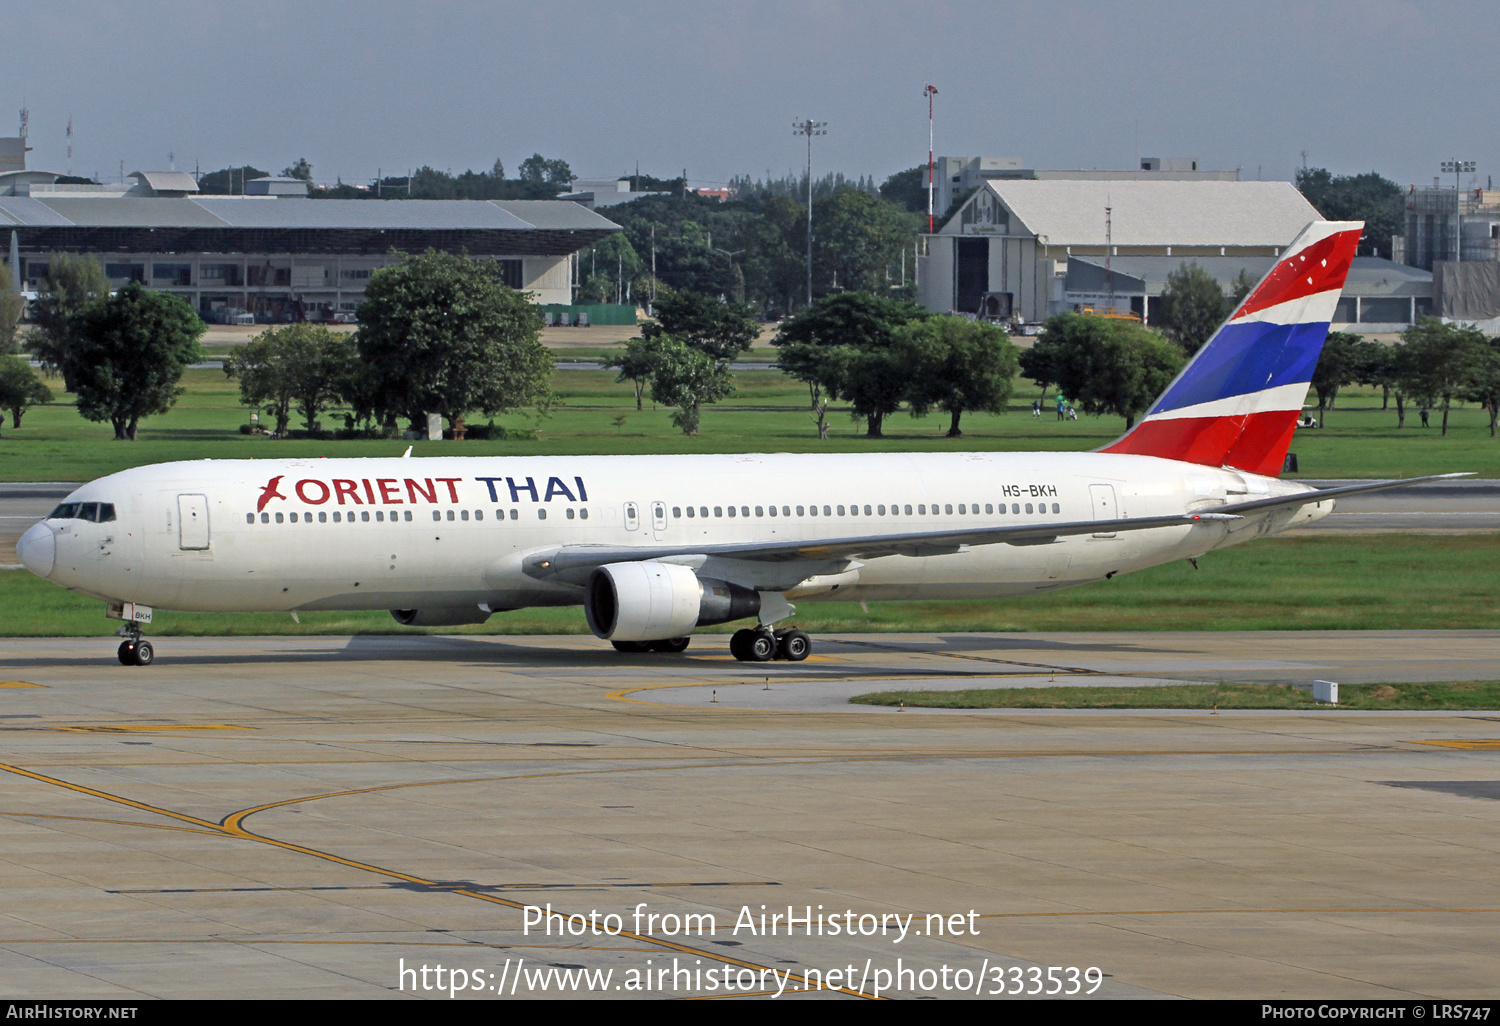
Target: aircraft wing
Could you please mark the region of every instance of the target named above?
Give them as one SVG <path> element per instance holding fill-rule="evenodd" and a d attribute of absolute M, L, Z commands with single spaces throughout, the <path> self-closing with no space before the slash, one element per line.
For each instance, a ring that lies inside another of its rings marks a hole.
<path fill-rule="evenodd" d="M 767 540 L 713 544 L 614 546 L 602 545 L 570 545 L 532 553 L 523 560 L 523 571 L 536 579 L 558 578 L 580 580 L 586 571 L 605 564 L 695 556 L 708 556 L 762 562 L 787 562 L 802 561 L 824 563 L 891 555 L 926 556 L 955 553 L 967 546 L 994 544 L 1031 545 L 1051 543 L 1064 536 L 1106 534 L 1236 520 L 1253 513 L 1320 502 L 1340 496 L 1414 485 L 1423 482 L 1470 475 L 1448 474 L 1365 483 L 1241 502 L 1194 513 L 1147 517 L 904 532 L 895 534 L 835 536 L 817 539 Z"/>

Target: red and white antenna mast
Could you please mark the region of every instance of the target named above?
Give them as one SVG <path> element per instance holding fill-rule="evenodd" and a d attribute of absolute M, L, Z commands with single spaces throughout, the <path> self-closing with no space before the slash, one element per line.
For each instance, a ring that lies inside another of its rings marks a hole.
<path fill-rule="evenodd" d="M 929 235 L 933 233 L 934 217 L 933 205 L 934 189 L 934 178 L 933 111 L 933 99 L 938 92 L 935 86 L 927 84 L 924 89 L 924 95 L 929 99 L 929 140 L 928 195 Z"/>

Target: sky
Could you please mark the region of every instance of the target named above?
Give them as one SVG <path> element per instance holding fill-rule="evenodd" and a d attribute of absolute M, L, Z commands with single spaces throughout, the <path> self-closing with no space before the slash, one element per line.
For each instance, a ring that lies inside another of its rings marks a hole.
<path fill-rule="evenodd" d="M 275 172 L 306 156 L 318 181 L 365 181 L 425 164 L 444 170 L 489 169 L 498 157 L 510 175 L 533 152 L 564 160 L 584 179 L 641 172 L 712 186 L 737 174 L 800 173 L 808 152 L 791 124 L 808 116 L 829 124 L 813 144 L 813 173 L 885 176 L 926 162 L 928 130 L 924 84 L 937 86 L 935 130 L 938 155 L 1013 156 L 1041 168 L 1128 168 L 1141 156 L 1192 157 L 1211 169 L 1240 169 L 1243 178 L 1289 179 L 1303 162 L 1344 174 L 1375 170 L 1403 185 L 1431 185 L 1445 159 L 1475 160 L 1479 186 L 1500 175 L 1500 3 L 1384 0 L 1210 2 L 1030 0 L 698 0 L 574 0 L 566 4 L 498 0 L 131 2 L 0 0 L 0 134 L 15 134 L 22 103 L 30 110 L 31 167 L 66 171 L 66 121 L 74 120 L 74 173 L 114 180 L 134 170 L 209 170 L 246 163 Z"/>

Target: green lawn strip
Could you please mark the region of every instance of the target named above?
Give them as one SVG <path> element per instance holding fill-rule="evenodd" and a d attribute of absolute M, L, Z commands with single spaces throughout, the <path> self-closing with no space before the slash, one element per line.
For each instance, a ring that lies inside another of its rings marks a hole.
<path fill-rule="evenodd" d="M 955 691 L 891 691 L 856 695 L 849 700 L 853 704 L 959 709 L 1018 708 L 1027 709 L 1087 708 L 1110 709 L 1267 709 L 1334 708 L 1313 699 L 1310 689 L 1281 684 L 1220 684 L 1210 685 L 1174 685 L 1127 687 L 1039 687 L 979 689 Z M 1340 685 L 1337 708 L 1363 710 L 1500 710 L 1500 681 L 1449 682 Z"/>
<path fill-rule="evenodd" d="M 829 439 L 820 441 L 808 411 L 806 386 L 775 371 L 737 371 L 737 392 L 719 405 L 704 408 L 701 435 L 686 437 L 671 423 L 671 410 L 650 405 L 636 411 L 633 388 L 606 371 L 558 371 L 552 382 L 563 403 L 547 418 L 525 411 L 495 417 L 495 422 L 523 438 L 415 443 L 413 456 L 789 452 L 1088 451 L 1108 443 L 1125 429 L 1119 417 L 1089 417 L 1059 422 L 1050 407 L 1040 419 L 1029 415 L 1030 401 L 1040 393 L 1029 381 L 1019 381 L 1006 414 L 965 414 L 961 439 L 946 438 L 947 415 L 936 414 L 918 420 L 900 412 L 885 419 L 886 438 L 865 438 L 863 421 L 850 417 L 846 407 L 834 406 Z M 239 434 L 251 412 L 239 404 L 238 385 L 216 369 L 186 372 L 183 395 L 172 412 L 142 421 L 138 442 L 115 442 L 108 426 L 82 420 L 57 378 L 47 379 L 58 401 L 27 412 L 21 428 L 0 429 L 0 481 L 87 480 L 130 467 L 175 460 L 400 455 L 409 443 L 396 439 L 274 439 Z M 1500 478 L 1500 443 L 1489 437 L 1485 412 L 1471 405 L 1453 410 L 1446 439 L 1435 427 L 1421 429 L 1414 411 L 1398 431 L 1394 409 L 1381 411 L 1378 393 L 1355 390 L 1340 395 L 1341 406 L 1327 414 L 1327 428 L 1299 430 L 1293 442 L 1303 477 L 1395 477 L 1465 470 Z M 324 427 L 341 427 L 344 410 L 323 414 Z"/>
<path fill-rule="evenodd" d="M 1435 629 L 1500 629 L 1500 533 L 1461 535 L 1286 536 L 1252 542 L 1203 557 L 1198 571 L 1181 561 L 1061 591 L 1001 599 L 870 603 L 867 610 L 853 602 L 801 602 L 793 623 L 814 634 L 837 632 L 895 632 Z M 286 614 L 196 614 L 158 611 L 149 632 L 158 635 L 340 634 L 377 633 L 586 634 L 582 609 L 564 606 L 497 614 L 484 625 L 422 629 L 400 627 L 386 612 L 302 613 L 300 626 Z M 9 636 L 96 636 L 111 633 L 118 624 L 103 619 L 101 603 L 74 594 L 24 571 L 0 571 L 0 617 Z M 703 633 L 722 633 L 744 625 L 739 623 L 709 628 Z"/>

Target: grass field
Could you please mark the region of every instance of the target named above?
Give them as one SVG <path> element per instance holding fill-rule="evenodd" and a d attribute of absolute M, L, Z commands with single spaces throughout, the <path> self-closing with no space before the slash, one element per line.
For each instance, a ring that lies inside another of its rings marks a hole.
<path fill-rule="evenodd" d="M 1050 410 L 1039 420 L 1028 413 L 1036 386 L 1021 380 L 1007 414 L 966 414 L 962 439 L 947 439 L 945 414 L 915 420 L 902 412 L 887 418 L 885 439 L 868 439 L 844 408 L 833 410 L 831 438 L 821 442 L 808 412 L 806 387 L 774 371 L 737 372 L 738 393 L 721 404 L 704 409 L 701 435 L 687 438 L 671 424 L 668 409 L 636 410 L 632 388 L 605 371 L 559 371 L 553 384 L 565 403 L 546 419 L 524 412 L 496 418 L 505 427 L 536 432 L 530 440 L 416 443 L 414 456 L 744 452 L 987 451 L 1082 451 L 1100 447 L 1124 431 L 1121 418 L 1083 416 L 1077 421 L 1059 422 Z M 134 466 L 180 459 L 399 455 L 407 443 L 396 440 L 276 440 L 237 433 L 250 412 L 239 405 L 237 385 L 219 370 L 187 371 L 184 394 L 171 413 L 143 421 L 137 442 L 114 442 L 109 426 L 82 421 L 56 378 L 49 381 L 58 401 L 29 411 L 21 427 L 0 430 L 0 481 L 85 480 Z M 1294 443 L 1303 477 L 1395 477 L 1463 470 L 1500 478 L 1500 443 L 1489 437 L 1484 411 L 1470 405 L 1453 411 L 1448 438 L 1419 427 L 1413 411 L 1404 430 L 1397 430 L 1395 410 L 1380 411 L 1378 395 L 1356 391 L 1340 396 L 1341 407 L 1329 413 L 1326 428 L 1300 431 Z M 341 412 L 325 414 L 324 425 L 341 426 Z"/>
<path fill-rule="evenodd" d="M 1197 572 L 1183 561 L 1058 592 L 1008 599 L 878 603 L 863 609 L 858 603 L 802 602 L 794 622 L 809 632 L 948 631 L 1279 630 L 1500 628 L 1500 534 L 1325 536 L 1299 538 L 1293 535 L 1253 542 L 1204 557 Z M 357 633 L 538 634 L 588 633 L 581 608 L 525 610 L 495 615 L 486 625 L 423 629 L 401 627 L 385 612 L 300 614 L 300 625 L 285 614 L 194 614 L 157 611 L 151 635 L 353 634 Z M 10 636 L 97 636 L 112 633 L 118 623 L 104 619 L 101 602 L 83 598 L 23 571 L 0 571 L 0 620 Z M 728 631 L 738 624 L 707 630 Z"/>
<path fill-rule="evenodd" d="M 1222 684 L 1125 687 L 1052 687 L 966 690 L 962 691 L 898 691 L 871 693 L 850 698 L 854 704 L 962 709 L 1020 708 L 1024 709 L 1090 708 L 1109 709 L 1267 709 L 1336 708 L 1314 701 L 1310 690 L 1289 685 Z M 1337 708 L 1360 710 L 1500 710 L 1500 681 L 1355 685 L 1340 685 Z"/>

